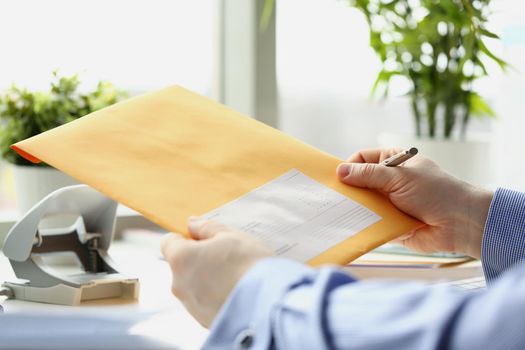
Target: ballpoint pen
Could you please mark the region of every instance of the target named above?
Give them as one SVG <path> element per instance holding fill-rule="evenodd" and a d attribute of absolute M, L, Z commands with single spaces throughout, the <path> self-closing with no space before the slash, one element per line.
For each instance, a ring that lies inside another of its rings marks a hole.
<path fill-rule="evenodd" d="M 398 153 L 386 159 L 379 164 L 392 167 L 398 166 L 418 153 L 418 149 L 414 147 L 411 147 L 411 148 Z"/>

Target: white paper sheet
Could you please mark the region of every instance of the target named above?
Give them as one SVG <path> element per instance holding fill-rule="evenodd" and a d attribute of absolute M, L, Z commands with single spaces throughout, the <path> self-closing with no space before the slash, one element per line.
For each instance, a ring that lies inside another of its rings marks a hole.
<path fill-rule="evenodd" d="M 206 219 L 212 219 L 255 235 L 275 251 L 277 255 L 303 262 L 308 261 L 333 246 L 380 220 L 380 216 L 367 208 L 312 179 L 296 169 L 292 170 L 239 198 L 220 207 L 202 216 Z"/>

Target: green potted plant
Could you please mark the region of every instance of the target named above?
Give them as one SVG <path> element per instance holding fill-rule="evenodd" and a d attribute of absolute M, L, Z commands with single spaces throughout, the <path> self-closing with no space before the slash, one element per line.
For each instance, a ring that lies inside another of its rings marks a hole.
<path fill-rule="evenodd" d="M 409 92 L 415 125 L 415 134 L 419 137 L 450 139 L 456 137 L 465 138 L 468 124 L 472 117 L 494 116 L 494 112 L 479 94 L 473 89 L 473 83 L 476 79 L 488 75 L 483 58 L 493 59 L 504 70 L 508 64 L 490 52 L 484 41 L 484 37 L 497 38 L 499 37 L 485 28 L 489 11 L 489 0 L 448 0 L 438 1 L 428 0 L 416 1 L 400 0 L 394 1 L 350 0 L 350 4 L 359 9 L 365 16 L 370 26 L 370 44 L 381 60 L 382 68 L 373 87 L 373 92 L 377 92 L 381 86 L 386 97 L 390 80 L 393 76 L 402 76 L 410 82 L 411 88 Z M 438 115 L 441 106 L 443 115 Z"/>
<path fill-rule="evenodd" d="M 484 99 L 475 91 L 474 81 L 487 75 L 486 60 L 495 61 L 504 71 L 508 64 L 491 52 L 486 45 L 486 38 L 498 39 L 497 35 L 487 29 L 487 21 L 490 14 L 490 0 L 348 0 L 349 4 L 361 11 L 369 24 L 370 32 L 370 44 L 380 59 L 382 67 L 372 88 L 372 95 L 386 97 L 392 77 L 400 77 L 408 82 L 409 90 L 407 94 L 411 106 L 414 123 L 414 134 L 404 135 L 389 132 L 379 135 L 380 146 L 416 146 L 447 169 L 461 177 L 478 183 L 487 182 L 480 178 L 481 170 L 475 166 L 490 153 L 490 142 L 468 137 L 467 128 L 472 117 L 494 117 L 495 113 Z M 261 23 L 265 23 L 275 5 L 275 0 L 266 0 Z"/>
<path fill-rule="evenodd" d="M 78 74 L 70 76 L 61 76 L 54 71 L 49 91 L 42 92 L 33 92 L 14 85 L 6 91 L 0 95 L 0 151 L 3 159 L 12 164 L 14 173 L 17 204 L 19 212 L 23 213 L 47 194 L 58 188 L 76 183 L 73 179 L 62 173 L 44 164 L 33 164 L 21 157 L 9 148 L 12 144 L 61 125 L 119 101 L 125 95 L 108 82 L 99 82 L 94 91 L 84 92 L 79 91 L 80 81 Z"/>
<path fill-rule="evenodd" d="M 508 65 L 490 51 L 485 42 L 486 38 L 498 39 L 497 35 L 489 31 L 486 27 L 490 9 L 490 0 L 422 0 L 416 1 L 402 0 L 390 1 L 368 0 L 349 0 L 350 4 L 358 9 L 365 15 L 370 27 L 370 42 L 381 61 L 382 67 L 371 91 L 386 97 L 392 76 L 400 76 L 409 82 L 409 94 L 415 128 L 413 137 L 389 133 L 382 134 L 379 141 L 380 145 L 416 145 L 450 171 L 463 178 L 480 183 L 488 181 L 481 176 L 482 170 L 476 166 L 476 162 L 490 154 L 490 141 L 468 138 L 467 127 L 472 117 L 494 117 L 495 113 L 482 97 L 474 89 L 474 81 L 487 75 L 486 60 L 494 60 L 504 71 Z"/>

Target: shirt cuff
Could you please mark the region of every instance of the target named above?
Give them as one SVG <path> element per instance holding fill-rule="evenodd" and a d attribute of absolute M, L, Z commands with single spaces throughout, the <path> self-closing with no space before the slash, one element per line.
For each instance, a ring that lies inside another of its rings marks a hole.
<path fill-rule="evenodd" d="M 281 258 L 268 258 L 260 261 L 245 274 L 228 298 L 210 327 L 210 334 L 203 348 L 208 349 L 232 349 L 232 345 L 240 349 L 269 349 L 272 343 L 272 333 L 270 320 L 273 309 L 279 300 L 294 286 L 299 285 L 312 278 L 317 273 L 313 269 L 301 264 Z"/>
<path fill-rule="evenodd" d="M 504 271 L 525 258 L 525 193 L 499 188 L 497 188 L 490 206 L 482 240 L 482 251 L 481 258 L 485 275 L 488 281 L 494 280 Z"/>

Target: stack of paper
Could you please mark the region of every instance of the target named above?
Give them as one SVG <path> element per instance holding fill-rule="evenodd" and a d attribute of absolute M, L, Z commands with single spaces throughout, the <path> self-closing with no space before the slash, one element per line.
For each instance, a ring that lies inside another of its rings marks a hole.
<path fill-rule="evenodd" d="M 427 253 L 418 252 L 405 247 L 399 244 L 388 243 L 362 256 L 353 262 L 351 266 L 362 267 L 387 267 L 391 268 L 395 267 L 406 268 L 431 268 L 448 267 L 463 263 L 472 260 L 471 257 L 458 253 L 445 252 Z"/>
<path fill-rule="evenodd" d="M 396 254 L 371 252 L 364 255 L 355 260 L 351 265 L 356 266 L 383 267 L 387 268 L 392 267 L 421 268 L 432 268 L 447 267 L 473 260 L 469 257 L 438 257 L 430 255 L 418 255 Z"/>

